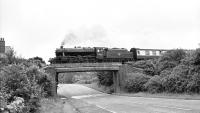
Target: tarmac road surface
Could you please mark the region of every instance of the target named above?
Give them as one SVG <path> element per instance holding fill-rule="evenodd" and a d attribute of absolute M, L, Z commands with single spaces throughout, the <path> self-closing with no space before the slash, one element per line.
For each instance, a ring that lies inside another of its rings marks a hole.
<path fill-rule="evenodd" d="M 72 98 L 79 99 L 90 104 L 96 105 L 98 107 L 108 111 L 112 113 L 200 113 L 200 100 L 191 100 L 175 99 L 155 98 L 135 97 L 120 96 L 112 95 L 105 94 L 89 88 L 81 85 L 75 84 L 61 84 L 58 90 L 58 94 L 65 96 L 71 96 Z"/>
<path fill-rule="evenodd" d="M 107 94 L 100 92 L 90 88 L 84 86 L 79 84 L 59 84 L 58 87 L 58 94 L 68 97 L 76 96 L 78 96 L 76 97 L 81 96 L 96 95 L 107 95 Z"/>

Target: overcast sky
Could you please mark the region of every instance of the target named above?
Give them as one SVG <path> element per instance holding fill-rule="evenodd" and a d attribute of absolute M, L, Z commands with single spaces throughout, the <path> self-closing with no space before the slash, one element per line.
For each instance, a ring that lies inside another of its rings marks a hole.
<path fill-rule="evenodd" d="M 200 43 L 200 0 L 0 0 L 0 36 L 5 38 L 7 45 L 14 47 L 18 54 L 26 58 L 37 56 L 43 57 L 46 61 L 51 57 L 54 57 L 55 49 L 59 47 L 64 39 L 65 43 L 65 47 L 84 46 L 88 46 L 92 47 L 96 46 L 115 47 L 122 47 L 130 49 L 131 47 L 144 48 L 156 48 L 169 49 L 176 48 L 193 49 L 198 47 L 198 43 Z"/>

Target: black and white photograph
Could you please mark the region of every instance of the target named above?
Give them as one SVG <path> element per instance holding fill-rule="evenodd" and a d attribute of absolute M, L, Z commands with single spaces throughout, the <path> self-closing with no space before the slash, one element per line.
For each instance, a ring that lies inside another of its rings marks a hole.
<path fill-rule="evenodd" d="M 200 113 L 200 0 L 0 0 L 0 113 Z"/>

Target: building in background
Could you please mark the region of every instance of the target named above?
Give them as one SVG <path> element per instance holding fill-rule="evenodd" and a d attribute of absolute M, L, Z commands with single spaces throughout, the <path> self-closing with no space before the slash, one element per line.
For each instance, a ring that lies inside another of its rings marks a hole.
<path fill-rule="evenodd" d="M 6 46 L 4 38 L 0 38 L 0 58 L 5 57 L 7 56 L 5 54 L 11 51 L 13 49 L 9 46 Z"/>
<path fill-rule="evenodd" d="M 0 53 L 5 53 L 5 42 L 4 38 L 0 38 Z"/>

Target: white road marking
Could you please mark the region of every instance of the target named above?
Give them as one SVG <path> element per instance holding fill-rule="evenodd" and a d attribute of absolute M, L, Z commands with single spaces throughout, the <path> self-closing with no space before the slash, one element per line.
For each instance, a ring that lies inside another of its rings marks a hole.
<path fill-rule="evenodd" d="M 70 98 L 79 99 L 92 97 L 105 96 L 110 94 L 91 94 L 93 95 L 88 94 L 88 95 L 75 96 L 73 96 Z"/>
<path fill-rule="evenodd" d="M 101 106 L 97 105 L 96 106 L 98 107 L 105 110 L 110 112 L 113 113 L 117 113 L 117 112 L 110 110 L 107 109 Z"/>
<path fill-rule="evenodd" d="M 79 99 L 87 98 L 92 97 L 103 96 L 110 95 L 108 94 L 94 94 L 92 95 L 85 95 L 77 96 L 73 96 L 70 98 Z M 110 110 L 107 109 L 101 106 L 98 105 L 94 105 L 100 108 L 110 112 L 113 113 L 117 113 L 117 112 Z"/>
<path fill-rule="evenodd" d="M 64 100 L 68 98 L 60 98 Z"/>

